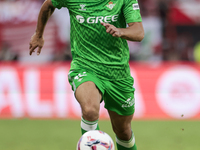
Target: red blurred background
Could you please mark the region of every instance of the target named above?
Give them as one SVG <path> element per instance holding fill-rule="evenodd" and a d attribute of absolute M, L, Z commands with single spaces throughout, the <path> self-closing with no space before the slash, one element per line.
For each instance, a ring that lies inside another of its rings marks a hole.
<path fill-rule="evenodd" d="M 200 16 L 200 0 L 141 0 L 139 1 L 145 32 L 145 39 L 140 43 L 134 42 L 129 42 L 130 52 L 130 62 L 132 74 L 135 80 L 136 96 L 136 109 L 135 118 L 142 119 L 200 119 Z M 71 57 L 69 37 L 70 27 L 68 10 L 64 8 L 60 10 L 56 10 L 50 19 L 46 27 L 44 36 L 45 40 L 45 44 L 40 56 L 29 56 L 29 41 L 36 28 L 38 14 L 41 6 L 44 0 L 0 0 L 0 118 L 19 118 L 23 117 L 40 118 L 80 118 L 80 112 L 79 106 L 74 98 L 73 93 L 68 83 L 67 74 L 69 69 Z M 102 106 L 101 113 L 101 117 L 107 119 L 108 115 Z"/>

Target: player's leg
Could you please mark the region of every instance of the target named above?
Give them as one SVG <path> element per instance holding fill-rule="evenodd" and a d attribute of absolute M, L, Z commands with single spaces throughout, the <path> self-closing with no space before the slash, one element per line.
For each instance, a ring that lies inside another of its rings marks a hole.
<path fill-rule="evenodd" d="M 96 75 L 89 71 L 84 69 L 77 69 L 70 71 L 68 74 L 68 79 L 73 91 L 75 92 L 75 96 L 81 107 L 82 113 L 81 124 L 81 128 L 82 134 L 86 132 L 87 131 L 92 130 L 99 129 L 98 124 L 99 112 L 100 106 L 100 102 L 102 98 L 101 93 L 105 92 L 104 91 L 101 81 L 96 77 Z"/>
<path fill-rule="evenodd" d="M 135 139 L 131 129 L 131 123 L 135 109 L 135 102 L 134 93 L 135 89 L 133 87 L 133 79 L 130 75 L 130 77 L 125 79 L 115 81 L 111 81 L 105 82 L 106 84 L 105 85 L 107 89 L 105 93 L 104 94 L 104 99 L 105 105 L 104 107 L 108 110 L 110 117 L 113 129 L 116 135 L 116 141 L 118 149 L 119 150 L 136 150 Z"/>
<path fill-rule="evenodd" d="M 94 83 L 90 81 L 87 81 L 78 86 L 77 90 L 76 88 L 75 96 L 81 107 L 82 113 L 81 126 L 82 134 L 90 130 L 92 130 L 99 129 L 98 124 L 99 113 L 100 105 L 101 97 L 102 99 L 101 93 Z"/>
<path fill-rule="evenodd" d="M 115 112 L 108 110 L 111 121 L 112 126 L 114 133 L 115 131 L 116 137 L 116 142 L 118 150 L 137 150 L 137 148 L 135 142 L 135 138 L 131 128 L 131 123 L 133 116 L 134 115 L 125 116 L 119 115 Z"/>

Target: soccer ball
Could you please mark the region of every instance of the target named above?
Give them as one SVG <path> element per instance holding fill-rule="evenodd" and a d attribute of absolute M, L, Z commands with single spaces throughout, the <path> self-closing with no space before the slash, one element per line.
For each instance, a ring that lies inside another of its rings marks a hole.
<path fill-rule="evenodd" d="M 79 140 L 77 144 L 77 146 L 76 150 L 114 150 L 114 144 L 112 138 L 106 133 L 102 131 L 98 130 L 92 130 L 90 131 L 89 131 L 83 134 Z"/>

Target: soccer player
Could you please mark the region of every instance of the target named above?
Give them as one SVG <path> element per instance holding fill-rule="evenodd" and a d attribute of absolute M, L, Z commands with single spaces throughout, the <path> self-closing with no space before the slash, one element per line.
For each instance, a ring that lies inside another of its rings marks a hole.
<path fill-rule="evenodd" d="M 116 135 L 116 141 L 118 150 L 136 150 L 135 138 L 131 128 L 131 123 L 135 109 L 135 104 L 133 83 L 134 81 L 130 73 L 129 63 L 129 49 L 127 44 L 127 40 L 140 42 L 144 37 L 144 33 L 139 6 L 137 0 L 46 0 L 43 4 L 39 13 L 36 31 L 32 37 L 30 43 L 30 56 L 37 48 L 37 53 L 39 56 L 44 43 L 43 34 L 46 23 L 56 8 L 67 7 L 70 13 L 71 33 L 71 49 L 72 57 L 71 68 L 68 75 L 69 83 L 70 83 L 75 94 L 75 96 L 81 107 L 82 113 L 81 126 L 82 134 L 90 130 L 99 129 L 98 122 L 99 116 L 100 102 L 104 99 L 106 109 L 108 110 L 113 130 Z"/>

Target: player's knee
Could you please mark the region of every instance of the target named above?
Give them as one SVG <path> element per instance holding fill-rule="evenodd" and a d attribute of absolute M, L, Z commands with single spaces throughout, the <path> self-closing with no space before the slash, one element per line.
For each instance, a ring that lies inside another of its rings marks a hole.
<path fill-rule="evenodd" d="M 82 113 L 84 118 L 85 119 L 89 121 L 94 121 L 98 120 L 99 116 L 99 109 L 94 107 L 84 107 L 86 108 L 82 109 Z"/>
<path fill-rule="evenodd" d="M 128 139 L 129 141 L 132 135 L 132 131 L 131 128 L 115 128 L 117 127 L 113 128 L 113 130 L 119 139 L 120 138 L 122 140 L 128 141 Z"/>

